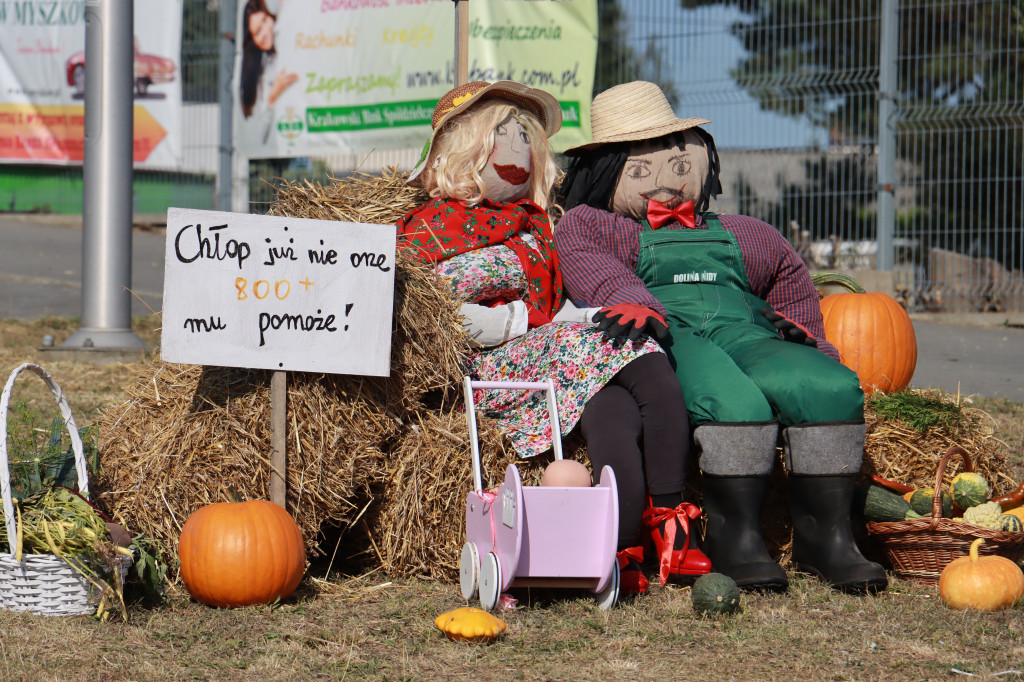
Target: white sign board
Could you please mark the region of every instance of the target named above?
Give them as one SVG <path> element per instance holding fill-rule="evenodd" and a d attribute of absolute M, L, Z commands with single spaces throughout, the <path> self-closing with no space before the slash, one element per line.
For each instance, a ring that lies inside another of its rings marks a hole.
<path fill-rule="evenodd" d="M 168 362 L 374 376 L 389 376 L 395 266 L 396 228 L 390 225 L 376 225 L 172 208 L 168 209 L 161 349 L 162 359 Z"/>

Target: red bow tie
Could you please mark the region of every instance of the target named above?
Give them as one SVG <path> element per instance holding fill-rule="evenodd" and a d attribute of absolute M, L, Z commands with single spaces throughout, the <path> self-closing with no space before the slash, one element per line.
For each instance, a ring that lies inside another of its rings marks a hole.
<path fill-rule="evenodd" d="M 688 201 L 679 205 L 672 210 L 661 203 L 648 199 L 647 218 L 653 230 L 657 229 L 666 224 L 673 221 L 678 222 L 688 228 L 694 228 L 695 224 L 694 205 L 693 201 Z"/>

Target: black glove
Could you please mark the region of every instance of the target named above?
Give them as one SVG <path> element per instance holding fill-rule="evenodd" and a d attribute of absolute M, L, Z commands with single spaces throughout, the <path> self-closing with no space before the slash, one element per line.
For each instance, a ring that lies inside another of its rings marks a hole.
<path fill-rule="evenodd" d="M 666 341 L 669 337 L 668 329 L 664 319 L 658 312 L 646 306 L 630 303 L 622 303 L 601 309 L 593 318 L 599 329 L 605 332 L 605 339 L 614 339 L 627 337 L 632 341 L 636 341 L 645 333 L 653 337 L 659 342 Z"/>
<path fill-rule="evenodd" d="M 816 348 L 818 347 L 817 340 L 812 336 L 802 327 L 796 323 L 786 318 L 769 307 L 764 307 L 759 311 L 780 333 L 784 340 L 801 344 Z"/>

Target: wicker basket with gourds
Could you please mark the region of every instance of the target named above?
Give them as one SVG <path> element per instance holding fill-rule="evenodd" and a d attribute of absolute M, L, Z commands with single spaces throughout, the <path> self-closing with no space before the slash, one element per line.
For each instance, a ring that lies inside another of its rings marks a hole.
<path fill-rule="evenodd" d="M 926 515 L 919 512 L 922 491 L 916 491 L 907 486 L 873 476 L 873 483 L 858 487 L 853 508 L 866 519 L 868 532 L 882 542 L 898 575 L 928 584 L 937 584 L 942 571 L 952 560 L 969 554 L 974 540 L 985 539 L 983 553 L 1000 555 L 1016 563 L 1024 553 L 1024 527 L 1021 522 L 1024 515 L 1024 483 L 1010 494 L 992 497 L 989 483 L 972 469 L 970 457 L 964 449 L 953 445 L 941 457 L 931 493 L 931 506 Z M 964 469 L 952 479 L 947 491 L 943 491 L 942 478 L 949 461 L 954 455 L 963 459 Z"/>

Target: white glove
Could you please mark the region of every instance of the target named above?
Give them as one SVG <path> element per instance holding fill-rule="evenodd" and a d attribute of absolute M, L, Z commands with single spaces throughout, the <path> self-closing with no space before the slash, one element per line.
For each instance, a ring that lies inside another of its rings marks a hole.
<path fill-rule="evenodd" d="M 467 303 L 460 306 L 460 312 L 463 317 L 463 326 L 477 345 L 486 348 L 497 346 L 525 334 L 528 328 L 528 311 L 524 301 L 514 301 L 508 304 L 492 308 L 476 304 Z"/>
<path fill-rule="evenodd" d="M 601 308 L 597 307 L 593 308 L 578 308 L 571 302 L 566 300 L 563 306 L 555 315 L 552 319 L 553 322 L 578 322 L 589 323 L 593 322 L 593 317 Z"/>

